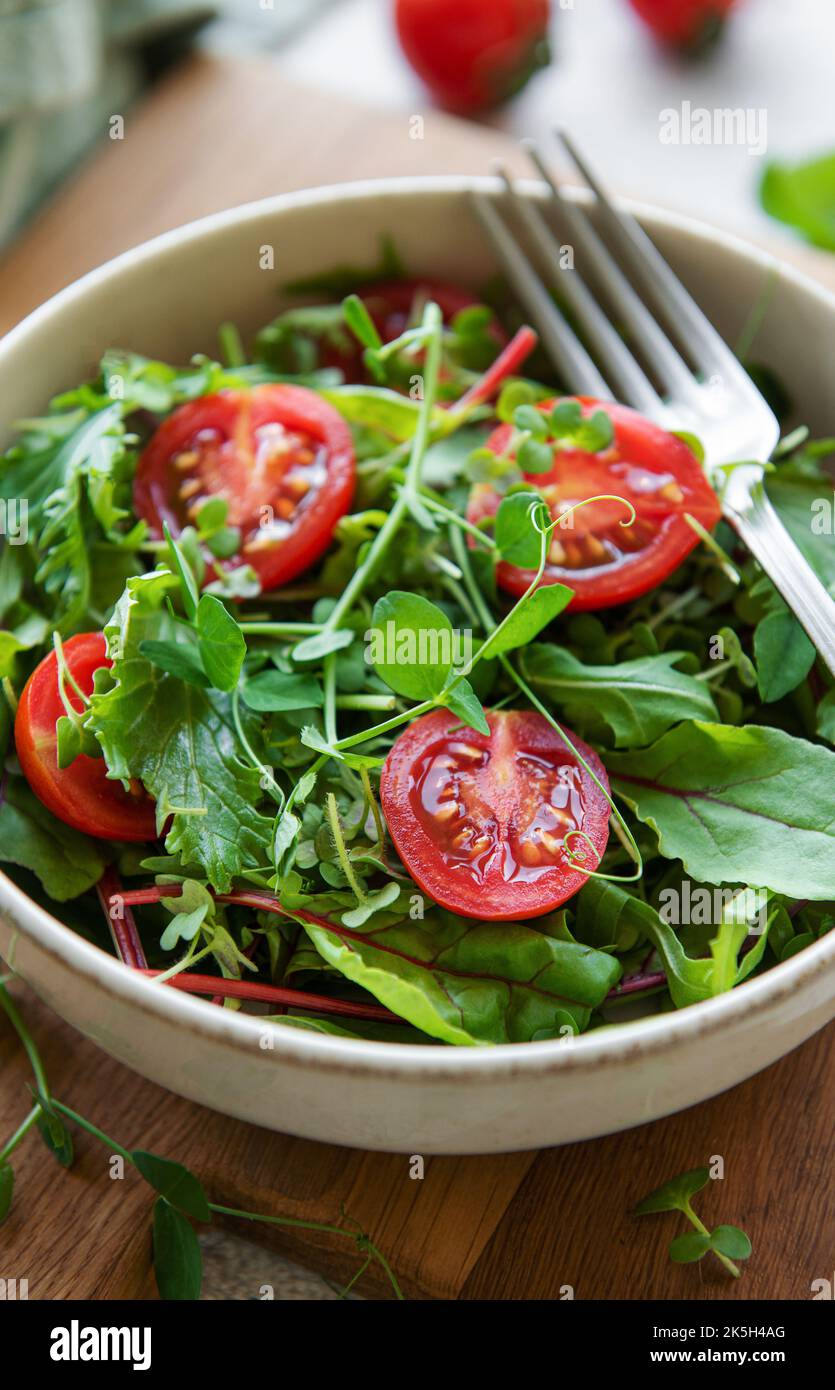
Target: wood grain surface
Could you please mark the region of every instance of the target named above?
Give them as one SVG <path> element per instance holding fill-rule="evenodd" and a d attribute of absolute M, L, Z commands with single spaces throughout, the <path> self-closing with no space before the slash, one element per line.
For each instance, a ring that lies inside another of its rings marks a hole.
<path fill-rule="evenodd" d="M 757 1078 L 679 1116 L 606 1139 L 535 1154 L 427 1159 L 423 1179 L 411 1178 L 409 1156 L 366 1154 L 274 1135 L 205 1111 L 134 1076 L 56 1019 L 22 988 L 20 1004 L 41 1045 L 55 1094 L 128 1146 L 144 1146 L 191 1164 L 219 1204 L 337 1224 L 343 1204 L 387 1254 L 410 1297 L 475 1299 L 561 1298 L 569 1286 L 578 1299 L 809 1298 L 811 1280 L 835 1276 L 835 1209 L 831 1181 L 835 1107 L 835 1026 Z M 497 154 L 523 170 L 524 162 L 501 135 L 428 112 L 422 140 L 412 140 L 404 118 L 373 113 L 282 83 L 269 63 L 227 63 L 196 58 L 168 79 L 142 107 L 127 114 L 125 141 L 108 142 L 52 202 L 0 265 L 0 331 L 8 327 L 50 294 L 102 260 L 168 227 L 226 206 L 287 189 L 342 179 L 419 172 L 485 172 Z M 0 1233 L 0 1278 L 28 1278 L 31 1298 L 152 1296 L 149 1192 L 135 1174 L 111 1179 L 107 1150 L 81 1135 L 77 1167 L 64 1173 L 32 1134 L 16 1154 L 17 1190 L 12 1214 Z M 674 1215 L 633 1219 L 628 1211 L 647 1191 L 680 1171 L 703 1164 L 716 1154 L 725 1160 L 725 1177 L 701 1194 L 699 1207 L 708 1223 L 739 1222 L 754 1240 L 754 1255 L 737 1285 L 708 1259 L 697 1266 L 671 1265 L 665 1248 L 683 1226 Z M 359 1262 L 349 1239 L 237 1223 L 235 1228 L 340 1281 L 351 1276 Z M 0 1019 L 0 1137 L 11 1133 L 28 1109 L 28 1069 L 15 1039 Z M 792 257 L 835 285 L 833 266 L 809 251 Z M 368 1296 L 391 1296 L 384 1279 L 372 1268 L 360 1287 Z M 243 1274 L 236 1297 L 259 1297 L 256 1273 Z"/>
<path fill-rule="evenodd" d="M 538 1153 L 426 1158 L 423 1178 L 414 1178 L 413 1156 L 364 1153 L 277 1135 L 206 1111 L 133 1075 L 55 1018 L 28 990 L 15 987 L 21 1010 L 42 1051 L 53 1094 L 128 1148 L 140 1146 L 186 1163 L 201 1178 L 212 1201 L 234 1208 L 340 1225 L 343 1207 L 389 1258 L 408 1297 L 450 1299 L 561 1299 L 570 1288 L 577 1299 L 808 1299 L 812 1281 L 835 1271 L 835 1200 L 831 1182 L 835 1080 L 835 1026 L 830 1027 L 767 1072 L 692 1110 L 620 1135 Z M 151 1193 L 134 1171 L 113 1179 L 108 1148 L 79 1132 L 76 1164 L 70 1172 L 59 1168 L 36 1134 L 30 1134 L 14 1157 L 17 1185 L 12 1213 L 0 1233 L 0 1278 L 28 1279 L 30 1299 L 153 1297 L 150 1231 Z M 631 1217 L 632 1206 L 660 1182 L 718 1156 L 724 1161 L 724 1177 L 700 1193 L 694 1204 L 708 1224 L 738 1223 L 750 1234 L 755 1251 L 738 1283 L 710 1259 L 697 1266 L 673 1265 L 665 1250 L 687 1224 L 675 1215 Z M 350 1239 L 232 1220 L 225 1225 L 343 1283 L 362 1263 Z M 30 1074 L 16 1037 L 0 1015 L 0 1136 L 11 1134 L 28 1110 Z M 235 1297 L 259 1298 L 263 1276 L 244 1263 Z M 358 1287 L 367 1297 L 391 1297 L 390 1285 L 374 1267 Z"/>

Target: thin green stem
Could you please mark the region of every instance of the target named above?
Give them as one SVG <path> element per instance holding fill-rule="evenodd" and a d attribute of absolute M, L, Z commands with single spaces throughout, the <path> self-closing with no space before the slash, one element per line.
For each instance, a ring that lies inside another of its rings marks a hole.
<path fill-rule="evenodd" d="M 36 1104 L 22 1123 L 0 1151 L 0 1166 L 8 1159 L 18 1145 L 37 1121 L 42 1112 L 41 1104 Z"/>
<path fill-rule="evenodd" d="M 430 437 L 432 411 L 436 395 L 441 355 L 441 315 L 437 305 L 430 303 L 425 307 L 423 325 L 427 332 L 427 346 L 424 364 L 423 399 L 411 445 L 404 483 L 385 522 L 372 541 L 363 563 L 357 568 L 324 625 L 324 631 L 336 630 L 351 609 L 384 556 L 407 514 L 411 497 L 418 495 L 422 464 Z"/>
<path fill-rule="evenodd" d="M 340 866 L 359 905 L 365 904 L 369 898 L 356 875 L 347 852 L 339 816 L 338 808 L 335 795 L 330 791 L 325 798 L 325 813 L 334 842 Z"/>
<path fill-rule="evenodd" d="M 383 711 L 396 708 L 398 698 L 394 695 L 354 694 L 337 696 L 335 702 L 336 708 L 340 710 L 369 711 Z"/>
<path fill-rule="evenodd" d="M 293 637 L 318 634 L 322 629 L 323 624 L 294 622 L 268 622 L 243 622 L 239 624 L 240 631 L 245 635 L 281 636 L 285 635 Z"/>
<path fill-rule="evenodd" d="M 643 865 L 641 854 L 633 835 L 609 793 L 573 745 L 565 732 L 538 698 L 504 653 L 499 658 L 502 667 L 520 691 L 547 720 L 586 770 L 605 797 L 626 837 L 628 850 L 637 867 L 634 875 L 617 881 L 625 882 L 636 881 L 642 877 Z M 450 527 L 450 542 L 457 561 L 462 571 L 464 582 L 485 629 L 489 632 L 494 621 L 493 616 L 475 580 L 466 550 L 459 532 Z M 608 877 L 589 870 L 577 865 L 587 876 Z M 572 851 L 568 849 L 568 857 L 573 861 Z"/>
<path fill-rule="evenodd" d="M 339 1299 L 345 1299 L 353 1288 L 361 1278 L 372 1262 L 374 1258 L 374 1254 L 369 1254 L 363 1263 L 349 1281 L 339 1293 Z"/>
<path fill-rule="evenodd" d="M 51 1100 L 51 1108 L 58 1112 L 105 1145 L 110 1151 L 119 1155 L 127 1162 L 134 1166 L 134 1160 L 131 1153 L 111 1137 L 69 1107 L 56 1100 Z"/>
<path fill-rule="evenodd" d="M 49 1105 L 51 1101 L 48 1083 L 37 1047 L 23 1021 L 15 1004 L 4 985 L 0 985 L 0 1003 L 5 1011 L 24 1048 L 35 1076 L 38 1095 Z"/>
<path fill-rule="evenodd" d="M 275 778 L 271 769 L 262 762 L 252 748 L 244 730 L 240 715 L 240 694 L 237 687 L 233 692 L 231 704 L 233 721 L 238 738 L 247 756 L 252 764 L 260 774 L 261 784 L 264 790 L 268 791 L 281 810 L 284 804 L 285 795 Z"/>

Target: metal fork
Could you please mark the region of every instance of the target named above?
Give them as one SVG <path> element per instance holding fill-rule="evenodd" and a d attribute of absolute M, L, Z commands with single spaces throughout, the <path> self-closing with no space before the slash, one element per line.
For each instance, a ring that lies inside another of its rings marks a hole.
<path fill-rule="evenodd" d="M 747 373 L 633 217 L 616 208 L 567 136 L 558 137 L 595 195 L 604 242 L 582 207 L 562 194 L 534 143 L 524 145 L 549 189 L 546 202 L 594 281 L 601 287 L 616 318 L 638 350 L 637 357 L 617 331 L 577 269 L 561 267 L 561 246 L 543 215 L 538 201 L 521 194 L 501 169 L 509 201 L 551 283 L 586 336 L 593 358 L 555 305 L 545 283 L 499 211 L 497 201 L 478 191 L 471 194 L 473 209 L 567 388 L 573 392 L 622 401 L 666 428 L 691 431 L 703 441 L 708 468 L 734 463 L 722 490 L 723 512 L 804 628 L 831 673 L 835 676 L 835 603 L 786 530 L 765 493 L 764 467 L 779 439 L 779 423 Z M 679 338 L 689 362 L 668 332 Z"/>

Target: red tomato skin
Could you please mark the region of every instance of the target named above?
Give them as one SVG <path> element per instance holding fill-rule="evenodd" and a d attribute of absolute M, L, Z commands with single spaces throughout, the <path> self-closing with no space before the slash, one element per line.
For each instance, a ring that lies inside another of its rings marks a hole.
<path fill-rule="evenodd" d="M 466 289 L 449 282 L 413 278 L 375 282 L 367 285 L 358 291 L 384 343 L 398 337 L 407 327 L 416 297 L 438 303 L 445 324 L 449 325 L 458 313 L 482 302 Z M 365 367 L 362 347 L 358 343 L 349 351 L 326 349 L 320 358 L 320 366 L 340 368 L 347 382 L 377 384 L 376 379 Z M 496 342 L 497 352 L 507 343 L 507 336 L 497 318 L 488 330 Z"/>
<path fill-rule="evenodd" d="M 65 769 L 58 769 L 55 721 L 66 713 L 59 694 L 57 657 L 53 651 L 37 666 L 24 687 L 17 710 L 14 733 L 16 749 L 23 773 L 36 796 L 59 820 L 88 835 L 110 840 L 149 842 L 157 838 L 154 804 L 146 794 L 136 797 L 125 791 L 120 781 L 108 778 L 104 760 L 81 754 Z M 111 666 L 103 633 L 76 634 L 62 645 L 70 671 L 85 695 L 93 690 L 93 674 L 98 668 Z M 81 703 L 69 685 L 66 691 L 74 707 L 80 710 Z"/>
<path fill-rule="evenodd" d="M 683 49 L 697 49 L 714 40 L 723 26 L 727 16 L 738 0 L 628 0 L 632 7 L 644 22 L 663 43 Z"/>
<path fill-rule="evenodd" d="M 247 411 L 250 430 L 275 421 L 312 437 L 328 449 L 328 477 L 310 508 L 302 512 L 292 532 L 281 542 L 226 561 L 230 566 L 245 560 L 258 574 L 264 591 L 280 587 L 313 565 L 330 544 L 335 526 L 351 505 L 355 483 L 355 460 L 350 428 L 336 409 L 310 389 L 290 384 L 275 384 L 244 390 L 229 390 L 196 399 L 175 409 L 159 426 L 140 457 L 134 484 L 134 510 L 148 522 L 151 535 L 160 539 L 164 520 L 175 536 L 181 529 L 172 498 L 171 458 L 186 447 L 200 429 L 214 428 L 231 437 L 237 420 Z M 205 582 L 216 576 L 214 567 L 209 565 Z M 258 501 L 267 506 L 272 498 L 266 495 Z"/>
<path fill-rule="evenodd" d="M 413 722 L 396 740 L 381 771 L 380 794 L 384 815 L 397 852 L 412 878 L 429 898 L 451 912 L 487 921 L 519 921 L 547 914 L 576 893 L 589 879 L 581 870 L 557 867 L 535 880 L 503 880 L 497 872 L 477 886 L 467 879 L 456 881 L 455 872 L 445 860 L 443 848 L 429 835 L 416 816 L 410 802 L 416 764 L 436 745 L 442 745 L 447 730 L 460 730 L 460 721 L 447 711 L 437 709 Z M 532 752 L 559 753 L 561 762 L 578 766 L 577 761 L 545 718 L 534 710 L 486 713 L 491 737 L 467 727 L 460 736 L 479 750 L 489 747 L 500 720 L 508 720 L 511 739 Z M 607 798 L 586 771 L 581 769 L 581 786 L 585 813 L 582 827 L 594 847 L 598 863 L 607 845 L 610 807 Z M 606 772 L 596 753 L 568 729 L 566 734 L 608 793 L 609 785 Z M 577 837 L 571 848 L 582 853 L 583 842 Z"/>
<path fill-rule="evenodd" d="M 452 112 L 466 113 L 494 106 L 520 89 L 536 69 L 548 63 L 547 33 L 550 8 L 549 0 L 396 0 L 395 19 L 400 44 L 412 67 L 442 105 Z"/>
<path fill-rule="evenodd" d="M 628 406 L 578 396 L 587 415 L 602 407 L 614 422 L 615 444 L 622 456 L 645 467 L 660 461 L 687 490 L 684 504 L 662 524 L 662 535 L 642 551 L 618 564 L 586 571 L 547 565 L 541 583 L 564 583 L 575 591 L 568 608 L 574 612 L 599 610 L 631 601 L 653 588 L 687 558 L 699 543 L 697 534 L 680 513 L 688 510 L 707 530 L 715 526 L 721 516 L 721 506 L 694 454 L 684 442 L 646 419 Z M 497 566 L 497 583 L 505 591 L 519 598 L 531 584 L 536 573 L 502 562 Z M 497 510 L 499 499 L 492 489 L 479 493 L 474 487 L 466 516 L 472 523 Z M 512 433 L 511 425 L 498 426 L 485 446 L 499 454 L 505 449 Z M 554 474 L 525 476 L 534 487 L 547 484 Z M 568 462 L 588 457 L 579 450 L 565 450 L 561 457 Z M 603 490 L 618 495 L 618 486 L 614 483 Z M 551 400 L 541 403 L 546 410 L 556 402 Z M 583 511 L 576 513 L 579 523 Z"/>

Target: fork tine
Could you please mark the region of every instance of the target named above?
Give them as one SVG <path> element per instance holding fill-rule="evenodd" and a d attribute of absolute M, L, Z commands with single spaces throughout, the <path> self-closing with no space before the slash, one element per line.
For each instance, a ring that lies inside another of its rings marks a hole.
<path fill-rule="evenodd" d="M 571 391 L 612 400 L 613 392 L 578 339 L 554 305 L 545 286 L 506 226 L 489 197 L 473 191 L 470 195 L 471 205 L 508 276 L 541 335 L 545 348 L 560 375 Z"/>
<path fill-rule="evenodd" d="M 621 337 L 608 320 L 576 269 L 564 270 L 560 263 L 560 247 L 539 210 L 531 200 L 519 195 L 507 174 L 500 166 L 495 166 L 504 182 L 519 217 L 552 276 L 551 285 L 559 284 L 561 293 L 576 316 L 601 364 L 618 390 L 618 398 L 645 412 L 657 411 L 662 405 L 657 392 Z"/>
<path fill-rule="evenodd" d="M 575 244 L 582 247 L 583 260 L 605 290 L 618 317 L 637 343 L 668 395 L 695 405 L 698 398 L 698 386 L 687 364 L 667 337 L 614 260 L 606 246 L 594 229 L 585 211 L 564 197 L 546 164 L 542 154 L 534 141 L 522 141 L 523 146 L 551 191 L 552 198 Z M 615 334 L 619 344 L 623 341 Z"/>
<path fill-rule="evenodd" d="M 630 271 L 656 306 L 681 338 L 685 333 L 688 347 L 700 369 L 706 373 L 722 372 L 731 379 L 747 378 L 743 368 L 727 345 L 672 271 L 651 240 L 632 216 L 617 209 L 587 163 L 566 133 L 559 130 L 554 133 L 596 196 L 603 224 Z"/>

